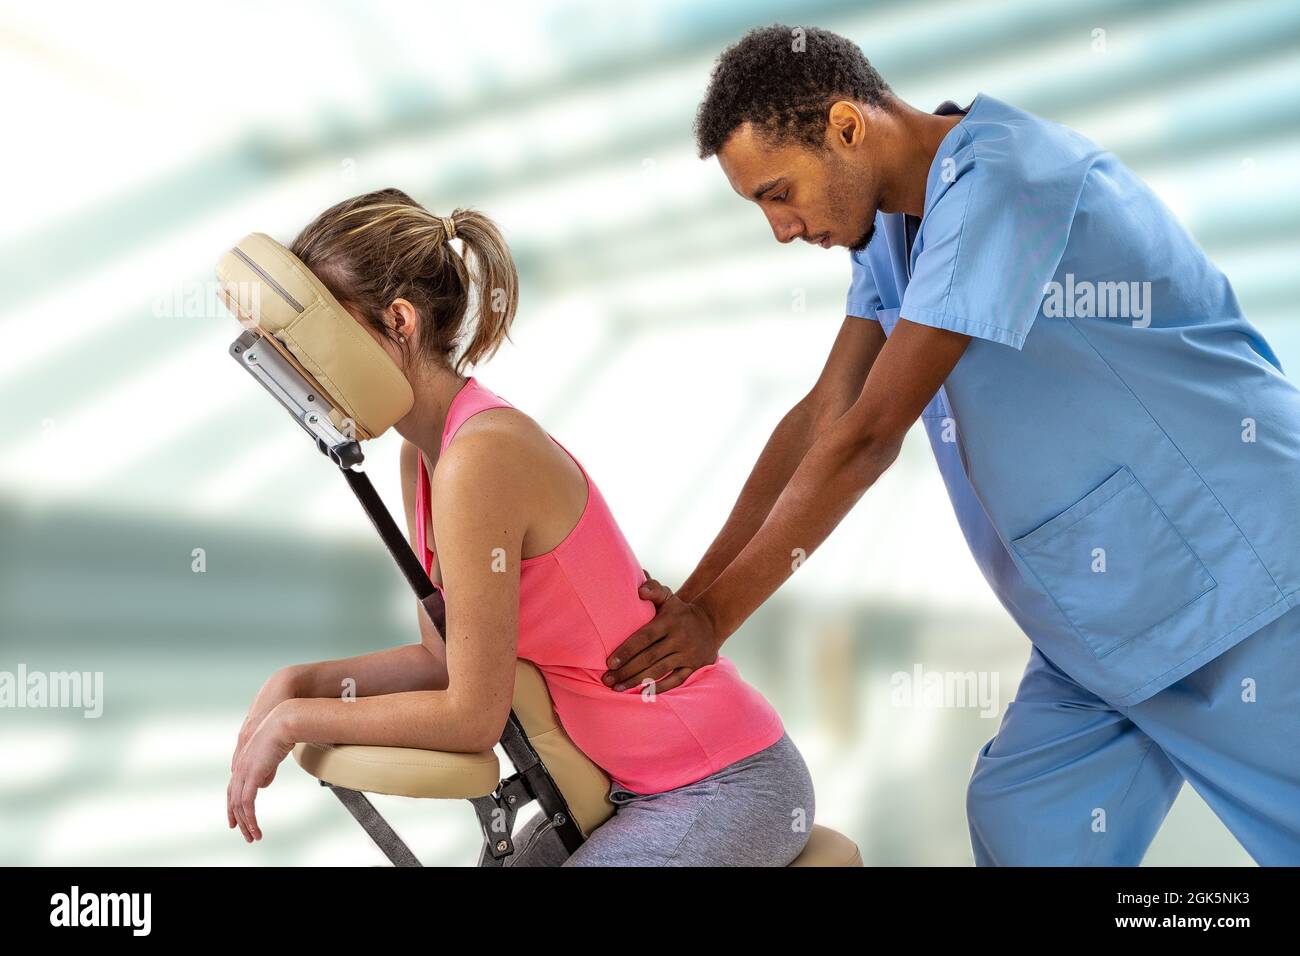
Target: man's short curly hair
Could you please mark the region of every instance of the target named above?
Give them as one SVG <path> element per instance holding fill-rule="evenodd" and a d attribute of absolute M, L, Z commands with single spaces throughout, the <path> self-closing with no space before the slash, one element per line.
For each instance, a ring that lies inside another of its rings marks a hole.
<path fill-rule="evenodd" d="M 737 128 L 751 122 L 776 143 L 797 142 L 819 150 L 824 145 L 828 108 L 839 99 L 855 100 L 887 108 L 890 89 L 856 44 L 833 32 L 814 27 L 794 27 L 778 24 L 753 30 L 719 56 L 694 124 L 700 158 L 714 156 Z"/>

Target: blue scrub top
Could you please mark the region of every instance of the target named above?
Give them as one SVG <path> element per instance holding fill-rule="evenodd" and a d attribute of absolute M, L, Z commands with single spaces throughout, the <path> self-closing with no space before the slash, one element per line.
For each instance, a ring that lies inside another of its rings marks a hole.
<path fill-rule="evenodd" d="M 879 321 L 888 335 L 900 317 L 974 337 L 960 361 L 921 417 L 964 534 L 982 572 L 1005 607 L 1043 654 L 1094 693 L 1120 706 L 1138 703 L 1199 667 L 1294 606 L 1300 597 L 1300 396 L 1260 333 L 1244 318 L 1229 282 L 1152 191 L 1111 154 L 1077 133 L 980 94 L 940 144 L 929 171 L 924 211 L 909 248 L 905 215 L 877 213 L 873 241 L 853 259 L 847 314 Z M 938 112 L 962 112 L 947 103 Z"/>

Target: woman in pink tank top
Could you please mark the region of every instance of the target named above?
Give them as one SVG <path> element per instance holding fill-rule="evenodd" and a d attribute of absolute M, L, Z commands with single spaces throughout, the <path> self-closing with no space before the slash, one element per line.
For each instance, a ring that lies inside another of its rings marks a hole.
<path fill-rule="evenodd" d="M 471 210 L 437 218 L 398 190 L 383 190 L 339 203 L 314 220 L 290 247 L 406 372 L 417 398 L 411 412 L 394 426 L 403 435 L 402 478 L 413 548 L 446 600 L 446 645 L 420 610 L 421 643 L 349 659 L 296 666 L 273 678 L 259 695 L 240 736 L 236 757 L 263 769 L 239 776 L 249 794 L 232 794 L 228 823 L 259 839 L 251 798 L 297 741 L 353 743 L 471 752 L 492 748 L 510 710 L 516 656 L 535 663 L 545 678 L 557 715 L 573 742 L 611 777 L 615 814 L 570 857 L 540 818 L 526 824 L 513 865 L 786 865 L 804 848 L 815 806 L 808 771 L 772 706 L 722 656 L 661 694 L 652 683 L 618 692 L 602 683 L 612 651 L 656 613 L 638 591 L 647 578 L 595 482 L 578 460 L 531 419 L 464 371 L 494 353 L 507 334 L 514 313 L 517 282 L 509 251 L 492 221 Z M 355 680 L 358 700 L 335 700 L 340 680 Z"/>

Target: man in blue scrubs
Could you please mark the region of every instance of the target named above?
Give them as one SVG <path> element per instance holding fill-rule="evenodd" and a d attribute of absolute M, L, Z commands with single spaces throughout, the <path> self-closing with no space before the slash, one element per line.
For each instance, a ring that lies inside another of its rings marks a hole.
<path fill-rule="evenodd" d="M 715 156 L 736 193 L 760 206 L 778 240 L 848 247 L 852 272 L 846 318 L 820 379 L 774 431 L 722 531 L 676 594 L 652 581 L 644 592 L 660 606 L 658 617 L 611 654 L 606 683 L 623 688 L 651 678 L 665 692 L 715 659 L 722 642 L 793 573 L 894 460 L 907 429 L 922 420 L 967 542 L 988 583 L 1033 644 L 1027 671 L 995 737 L 982 748 L 969 786 L 967 808 L 975 857 L 980 864 L 1137 864 L 1186 780 L 1260 864 L 1300 864 L 1300 419 L 1300 396 L 1266 342 L 1242 314 L 1230 284 L 1156 196 L 1112 155 L 1081 135 L 981 93 L 963 110 L 949 102 L 930 114 L 899 101 L 853 43 L 827 31 L 776 26 L 754 31 L 720 57 L 696 123 L 701 156 Z"/>

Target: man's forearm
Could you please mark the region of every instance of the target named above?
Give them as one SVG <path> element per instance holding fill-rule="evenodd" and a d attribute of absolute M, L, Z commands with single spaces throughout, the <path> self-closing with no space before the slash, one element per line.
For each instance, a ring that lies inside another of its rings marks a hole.
<path fill-rule="evenodd" d="M 682 600 L 691 601 L 711 585 L 755 535 L 813 443 L 816 429 L 816 415 L 806 400 L 794 406 L 775 428 L 744 485 L 724 525 L 692 573 L 676 592 Z"/>
<path fill-rule="evenodd" d="M 896 458 L 901 441 L 864 440 L 855 436 L 849 418 L 844 418 L 815 441 L 757 531 L 730 564 L 693 602 L 709 613 L 719 642 L 727 638 L 792 575 L 802 558 L 812 554 Z"/>

